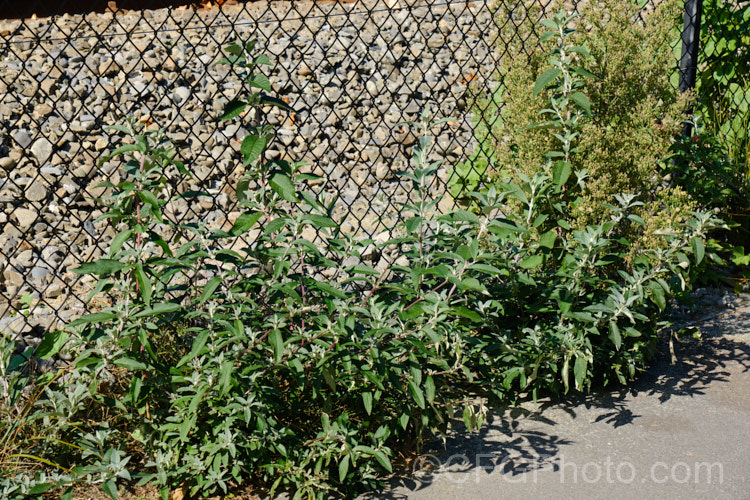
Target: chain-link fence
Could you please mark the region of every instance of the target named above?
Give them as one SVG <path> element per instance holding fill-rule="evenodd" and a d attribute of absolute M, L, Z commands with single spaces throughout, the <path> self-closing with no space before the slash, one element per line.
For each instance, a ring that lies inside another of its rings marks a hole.
<path fill-rule="evenodd" d="M 699 30 L 695 40 L 699 45 L 695 57 L 698 70 L 695 85 L 700 99 L 697 114 L 702 115 L 705 126 L 714 135 L 734 164 L 743 169 L 745 175 L 749 174 L 748 163 L 750 154 L 750 1 L 702 0 L 691 0 L 686 6 L 691 7 L 695 3 L 694 11 L 699 18 Z"/>
<path fill-rule="evenodd" d="M 239 145 L 246 132 L 239 123 L 216 124 L 224 104 L 238 94 L 242 82 L 228 67 L 214 65 L 229 41 L 254 39 L 275 64 L 269 75 L 276 92 L 294 108 L 294 114 L 272 110 L 263 118 L 278 128 L 277 136 L 265 154 L 269 158 L 307 161 L 309 171 L 323 177 L 310 188 L 339 194 L 336 214 L 346 231 L 374 235 L 395 225 L 400 204 L 409 198 L 410 186 L 393 174 L 406 167 L 416 136 L 403 122 L 416 119 L 428 105 L 436 118 L 452 118 L 435 134 L 439 153 L 446 161 L 437 178 L 445 185 L 452 166 L 467 159 L 476 145 L 471 116 L 478 91 L 495 89 L 502 48 L 493 46 L 498 30 L 530 13 L 519 2 L 517 18 L 498 19 L 490 1 L 412 0 L 303 1 L 211 2 L 150 10 L 143 7 L 164 6 L 163 0 L 117 2 L 83 1 L 49 5 L 5 7 L 0 25 L 0 235 L 0 329 L 32 340 L 39 332 L 84 313 L 90 280 L 69 270 L 106 252 L 114 231 L 105 221 L 97 222 L 102 210 L 93 200 L 104 193 L 100 181 L 120 179 L 116 164 L 98 165 L 98 160 L 122 140 L 104 129 L 130 115 L 164 129 L 193 174 L 182 186 L 208 193 L 192 203 L 177 199 L 166 208 L 175 220 L 201 219 L 211 227 L 229 227 L 239 214 L 233 189 L 241 171 Z M 32 303 L 30 316 L 16 313 Z M 538 3 L 542 17 L 549 3 Z"/>

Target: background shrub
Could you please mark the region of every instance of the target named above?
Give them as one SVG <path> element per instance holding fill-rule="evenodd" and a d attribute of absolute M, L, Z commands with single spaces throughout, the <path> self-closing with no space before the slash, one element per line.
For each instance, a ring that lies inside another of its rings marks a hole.
<path fill-rule="evenodd" d="M 574 54 L 578 70 L 592 76 L 585 80 L 585 91 L 590 103 L 574 145 L 576 154 L 572 158 L 574 169 L 587 175 L 586 188 L 572 212 L 574 226 L 580 229 L 607 216 L 605 206 L 616 193 L 638 193 L 646 204 L 635 211 L 647 222 L 641 230 L 646 240 L 635 244 L 651 246 L 656 240 L 647 241 L 657 228 L 684 220 L 695 205 L 681 188 L 665 184 L 661 167 L 682 127 L 688 96 L 680 96 L 669 81 L 669 70 L 674 64 L 672 49 L 668 42 L 678 10 L 677 2 L 661 2 L 654 13 L 643 12 L 632 2 L 606 1 L 600 5 L 584 7 L 581 19 L 576 22 L 580 28 L 574 36 L 575 45 L 587 48 L 587 54 Z M 555 39 L 541 40 L 541 33 L 533 28 L 533 12 L 518 24 L 507 23 L 498 45 L 509 46 L 502 91 L 502 106 L 487 106 L 482 119 L 495 132 L 489 135 L 495 162 L 490 170 L 489 182 L 497 182 L 508 178 L 517 179 L 519 173 L 532 177 L 544 163 L 543 153 L 558 148 L 559 140 L 548 129 L 528 127 L 537 121 L 548 100 L 544 92 L 529 100 L 535 82 L 545 68 L 546 54 L 554 45 Z M 632 22 L 640 13 L 645 18 L 643 23 Z M 500 19 L 513 14 L 504 11 L 497 14 Z M 518 40 L 525 40 L 522 47 L 518 45 Z M 499 113 L 499 121 L 493 112 Z"/>
<path fill-rule="evenodd" d="M 702 118 L 707 130 L 725 150 L 731 160 L 744 175 L 748 176 L 748 159 L 750 159 L 750 110 L 750 35 L 746 27 L 750 21 L 750 5 L 720 0 L 704 0 L 700 39 L 701 47 L 696 88 L 699 98 L 699 106 L 696 111 Z"/>

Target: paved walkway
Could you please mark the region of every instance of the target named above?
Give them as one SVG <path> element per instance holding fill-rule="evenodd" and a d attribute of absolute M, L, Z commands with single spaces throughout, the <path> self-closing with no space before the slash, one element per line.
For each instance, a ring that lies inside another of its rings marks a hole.
<path fill-rule="evenodd" d="M 433 467 L 411 478 L 394 480 L 392 487 L 370 497 L 414 500 L 575 498 L 638 499 L 750 499 L 750 306 L 700 324 L 704 340 L 675 345 L 678 362 L 671 366 L 666 346 L 650 371 L 629 388 L 591 395 L 567 403 L 544 402 L 496 411 L 489 424 L 478 434 L 458 433 L 422 456 L 421 463 L 432 463 Z"/>

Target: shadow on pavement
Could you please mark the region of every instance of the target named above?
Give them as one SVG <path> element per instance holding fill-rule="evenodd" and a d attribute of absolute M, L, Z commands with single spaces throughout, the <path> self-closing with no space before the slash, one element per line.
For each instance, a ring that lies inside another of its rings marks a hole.
<path fill-rule="evenodd" d="M 437 442 L 428 445 L 412 466 L 409 476 L 396 477 L 390 481 L 386 489 L 362 497 L 384 499 L 405 499 L 407 495 L 392 490 L 397 488 L 416 491 L 429 487 L 433 479 L 432 471 L 438 469 L 457 474 L 471 473 L 488 474 L 498 471 L 514 476 L 549 467 L 560 448 L 573 442 L 555 435 L 540 431 L 523 429 L 518 426 L 523 419 L 532 418 L 554 426 L 554 422 L 543 416 L 520 407 L 494 411 L 495 415 L 489 415 L 488 420 L 479 431 L 472 433 L 466 431 L 462 424 L 458 424 L 456 430 L 446 437 L 445 443 Z"/>
<path fill-rule="evenodd" d="M 640 416 L 630 403 L 635 397 L 651 399 L 660 404 L 675 398 L 695 398 L 705 395 L 709 386 L 719 386 L 728 382 L 730 373 L 750 372 L 749 310 L 732 314 L 724 318 L 714 319 L 700 326 L 703 339 L 673 343 L 677 362 L 671 365 L 668 342 L 662 341 L 652 367 L 630 386 L 601 389 L 586 395 L 569 395 L 565 401 L 546 400 L 534 405 L 527 402 L 519 406 L 495 408 L 481 430 L 474 433 L 468 433 L 460 422 L 444 442 L 433 442 L 414 463 L 408 476 L 393 478 L 385 489 L 366 498 L 404 499 L 408 493 L 428 488 L 434 478 L 432 471 L 479 474 L 497 472 L 512 476 L 545 469 L 556 469 L 556 458 L 562 447 L 576 442 L 565 437 L 550 432 L 561 418 L 573 419 L 585 411 L 588 415 L 595 414 L 594 422 L 610 424 L 614 429 L 633 424 Z"/>

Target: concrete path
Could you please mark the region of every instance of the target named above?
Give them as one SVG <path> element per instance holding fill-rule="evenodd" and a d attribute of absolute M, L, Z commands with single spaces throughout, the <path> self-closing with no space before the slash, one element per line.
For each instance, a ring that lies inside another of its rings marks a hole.
<path fill-rule="evenodd" d="M 546 401 L 514 408 L 495 410 L 488 426 L 473 435 L 460 431 L 421 456 L 419 462 L 426 467 L 411 477 L 394 480 L 390 488 L 368 497 L 415 500 L 440 499 L 595 499 L 750 499 L 750 306 L 699 324 L 704 339 L 674 346 L 679 361 L 671 366 L 666 344 L 651 370 L 629 388 L 595 394 L 562 403 Z"/>

